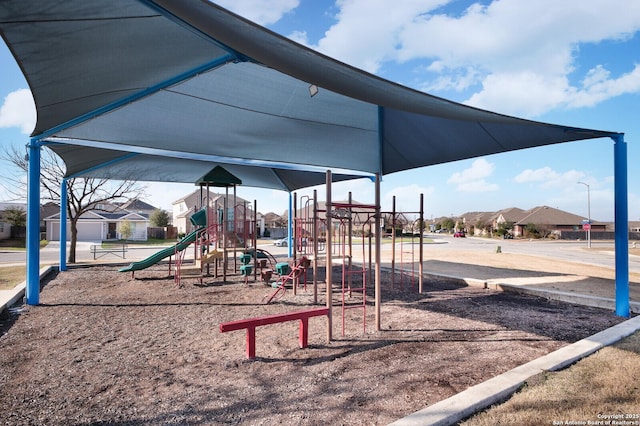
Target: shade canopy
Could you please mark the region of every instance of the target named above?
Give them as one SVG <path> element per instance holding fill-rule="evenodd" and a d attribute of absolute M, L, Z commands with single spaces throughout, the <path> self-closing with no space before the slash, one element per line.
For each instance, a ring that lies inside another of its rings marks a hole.
<path fill-rule="evenodd" d="M 289 190 L 324 183 L 324 170 L 331 169 L 336 180 L 375 174 L 384 174 L 484 155 L 570 141 L 611 136 L 617 133 L 536 122 L 480 110 L 407 88 L 354 68 L 309 49 L 204 0 L 58 0 L 3 0 L 0 9 L 0 32 L 27 78 L 37 106 L 37 124 L 32 136 L 36 142 L 46 144 L 65 161 L 68 176 L 76 176 L 192 183 L 219 164 L 248 186 Z"/>

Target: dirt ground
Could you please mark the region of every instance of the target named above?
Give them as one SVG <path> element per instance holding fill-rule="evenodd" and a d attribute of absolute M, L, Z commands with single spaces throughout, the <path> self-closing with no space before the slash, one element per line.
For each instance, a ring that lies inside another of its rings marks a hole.
<path fill-rule="evenodd" d="M 333 341 L 327 342 L 327 318 L 310 318 L 309 348 L 298 348 L 298 321 L 257 328 L 257 360 L 250 361 L 245 358 L 245 331 L 219 333 L 221 322 L 312 308 L 313 290 L 300 288 L 295 296 L 290 288 L 284 296 L 266 305 L 263 300 L 274 291 L 258 281 L 245 286 L 240 277 L 231 274 L 225 284 L 218 278 L 186 281 L 184 288 L 176 288 L 164 265 L 137 272 L 135 279 L 111 266 L 72 269 L 49 278 L 42 292 L 40 306 L 14 308 L 2 316 L 0 344 L 0 423 L 15 425 L 109 424 L 126 425 L 189 424 L 231 424 L 254 425 L 301 424 L 385 425 L 508 370 L 623 321 L 608 311 L 551 301 L 546 299 L 431 280 L 425 282 L 426 293 L 417 294 L 415 279 L 397 276 L 392 290 L 390 273 L 382 273 L 381 332 L 374 331 L 373 284 L 367 284 L 367 308 L 345 309 L 344 336 L 341 304 L 340 269 L 334 269 Z M 467 264 L 460 273 L 470 275 L 509 270 L 486 262 L 482 265 Z M 454 263 L 444 259 L 430 259 L 425 264 L 435 267 L 435 262 Z M 319 285 L 320 303 L 324 305 L 324 285 Z M 351 304 L 361 301 L 355 292 L 347 302 Z M 538 263 L 538 269 L 552 268 L 551 262 Z"/>

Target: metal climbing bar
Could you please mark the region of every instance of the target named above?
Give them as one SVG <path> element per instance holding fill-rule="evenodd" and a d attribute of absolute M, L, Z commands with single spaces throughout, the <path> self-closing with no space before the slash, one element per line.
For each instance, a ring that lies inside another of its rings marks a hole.
<path fill-rule="evenodd" d="M 306 348 L 308 345 L 308 321 L 310 317 L 325 316 L 329 316 L 329 308 L 318 308 L 307 310 L 287 313 L 241 320 L 219 324 L 221 333 L 246 329 L 246 354 L 248 359 L 256 359 L 255 329 L 259 326 L 274 324 L 297 320 L 300 320 L 299 341 L 300 348 Z"/>
<path fill-rule="evenodd" d="M 276 298 L 281 298 L 286 292 L 286 286 L 289 281 L 292 281 L 293 285 L 297 285 L 298 279 L 302 276 L 306 291 L 306 273 L 311 263 L 307 257 L 303 256 L 287 271 L 276 271 L 281 274 L 274 284 L 276 288 L 274 292 L 268 298 L 265 303 L 267 304 Z M 275 269 L 278 269 L 279 264 L 277 264 Z M 285 262 L 283 266 L 289 266 Z"/>

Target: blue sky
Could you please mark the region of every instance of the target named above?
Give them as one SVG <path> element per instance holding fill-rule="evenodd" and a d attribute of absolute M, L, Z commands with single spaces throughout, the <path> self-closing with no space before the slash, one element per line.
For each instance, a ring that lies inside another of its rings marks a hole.
<path fill-rule="evenodd" d="M 433 0 L 405 0 L 394 2 L 379 0 L 223 0 L 219 4 L 281 34 L 342 61 L 395 82 L 468 105 L 540 121 L 625 133 L 629 162 L 629 220 L 640 220 L 640 168 L 634 166 L 640 159 L 640 2 L 624 0 L 503 0 L 499 1 Z M 587 216 L 587 188 L 578 181 L 589 184 L 593 220 L 613 221 L 613 143 L 609 138 L 556 145 L 483 157 L 384 176 L 382 184 L 383 209 L 389 209 L 394 195 L 399 210 L 418 211 L 419 194 L 424 193 L 426 217 L 458 215 L 470 211 L 493 211 L 510 207 L 528 208 L 545 205 Z M 5 45 L 0 42 L 0 146 L 25 146 L 35 121 L 35 112 L 26 81 Z M 283 213 L 288 205 L 288 193 L 239 187 L 238 196 L 258 201 L 258 211 Z M 147 201 L 169 211 L 172 201 L 196 188 L 191 184 L 149 184 Z M 332 197 L 345 199 L 349 190 L 359 202 L 373 203 L 374 184 L 365 179 L 334 185 Z M 0 182 L 0 202 L 11 198 Z M 319 188 L 319 198 L 324 199 L 324 188 Z"/>

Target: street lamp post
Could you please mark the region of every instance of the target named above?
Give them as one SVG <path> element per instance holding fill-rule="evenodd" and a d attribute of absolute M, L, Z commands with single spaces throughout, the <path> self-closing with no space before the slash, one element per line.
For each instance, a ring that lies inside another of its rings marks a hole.
<path fill-rule="evenodd" d="M 590 187 L 587 183 L 579 181 L 578 184 L 582 184 L 586 186 L 587 187 L 588 205 L 588 223 L 587 232 L 588 248 L 591 248 L 591 226 L 590 205 Z"/>

